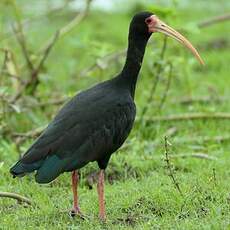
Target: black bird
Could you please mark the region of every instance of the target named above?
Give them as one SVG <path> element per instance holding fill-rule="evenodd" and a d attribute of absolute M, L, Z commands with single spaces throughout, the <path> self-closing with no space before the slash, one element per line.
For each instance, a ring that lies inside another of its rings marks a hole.
<path fill-rule="evenodd" d="M 77 186 L 79 181 L 78 174 L 78 170 L 90 162 L 96 161 L 100 169 L 97 188 L 99 197 L 99 215 L 100 219 L 105 220 L 104 188 L 104 172 L 107 166 L 111 156 L 124 142 L 128 136 L 132 128 L 135 119 L 136 109 L 134 99 L 136 83 L 142 63 L 146 45 L 152 33 L 156 32 L 160 32 L 174 38 L 191 50 L 201 64 L 204 64 L 198 53 L 188 40 L 187 40 L 180 34 L 168 26 L 152 13 L 148 12 L 142 12 L 135 15 L 131 21 L 129 31 L 127 56 L 125 64 L 121 72 L 112 79 L 96 85 L 89 89 L 82 92 L 71 99 L 59 112 L 54 119 L 35 142 L 31 146 L 24 155 L 10 170 L 14 177 L 19 176 L 19 177 L 31 172 L 36 171 L 35 180 L 39 183 L 48 183 L 52 181 L 64 172 L 72 172 L 72 185 L 74 198 L 73 205 L 72 214 L 81 214 L 78 204 Z"/>

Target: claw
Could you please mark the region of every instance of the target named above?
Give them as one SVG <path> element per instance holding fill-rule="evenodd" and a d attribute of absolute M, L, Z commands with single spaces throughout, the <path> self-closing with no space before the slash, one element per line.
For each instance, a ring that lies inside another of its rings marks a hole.
<path fill-rule="evenodd" d="M 106 222 L 106 216 L 104 215 L 99 215 L 99 220 L 102 222 Z"/>
<path fill-rule="evenodd" d="M 85 219 L 84 215 L 83 215 L 78 207 L 76 208 L 72 208 L 70 211 L 70 216 L 73 217 L 77 216 L 84 220 Z"/>

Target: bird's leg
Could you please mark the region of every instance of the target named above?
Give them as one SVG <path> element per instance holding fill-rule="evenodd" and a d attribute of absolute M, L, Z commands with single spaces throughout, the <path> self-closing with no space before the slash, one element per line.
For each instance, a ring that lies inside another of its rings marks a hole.
<path fill-rule="evenodd" d="M 103 221 L 105 221 L 106 220 L 105 207 L 104 190 L 104 170 L 100 170 L 99 174 L 97 187 L 99 203 L 99 218 Z"/>
<path fill-rule="evenodd" d="M 78 199 L 78 194 L 77 190 L 79 179 L 78 171 L 76 170 L 75 169 L 72 173 L 72 183 L 73 199 L 73 209 L 72 207 L 70 215 L 73 217 L 76 215 L 82 216 L 82 215 L 79 208 Z"/>

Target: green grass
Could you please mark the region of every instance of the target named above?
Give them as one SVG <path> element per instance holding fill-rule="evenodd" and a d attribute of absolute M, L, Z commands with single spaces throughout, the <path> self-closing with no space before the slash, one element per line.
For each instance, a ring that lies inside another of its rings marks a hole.
<path fill-rule="evenodd" d="M 222 142 L 212 141 L 204 141 L 202 137 L 226 136 L 230 134 L 229 120 L 195 120 L 191 121 L 167 122 L 156 122 L 146 126 L 137 122 L 125 146 L 113 155 L 107 170 L 106 191 L 107 223 L 98 222 L 98 210 L 96 186 L 89 190 L 86 178 L 98 168 L 94 162 L 81 170 L 81 182 L 79 190 L 81 211 L 89 218 L 84 220 L 68 217 L 68 211 L 71 206 L 72 198 L 70 183 L 70 175 L 66 173 L 50 184 L 46 185 L 36 184 L 32 175 L 19 179 L 13 179 L 9 174 L 9 168 L 18 158 L 18 152 L 24 152 L 34 140 L 30 138 L 17 149 L 15 142 L 9 135 L 1 136 L 0 143 L 0 191 L 18 193 L 32 199 L 34 206 L 26 206 L 17 204 L 15 200 L 0 197 L 0 229 L 158 229 L 230 229 L 230 188 L 229 184 L 230 170 L 230 139 Z M 229 22 L 224 22 L 201 30 L 193 34 L 191 30 L 186 33 L 187 37 L 199 48 L 202 56 L 206 63 L 205 67 L 200 67 L 191 55 L 176 42 L 168 39 L 165 62 L 169 61 L 173 63 L 173 78 L 164 107 L 159 111 L 158 107 L 164 91 L 167 77 L 167 73 L 163 73 L 153 100 L 149 105 L 146 116 L 178 114 L 198 112 L 230 112 L 229 100 L 230 94 L 229 62 L 230 58 Z M 104 55 L 121 49 L 126 46 L 128 24 L 131 17 L 127 14 L 92 12 L 85 22 L 57 43 L 44 68 L 36 95 L 39 101 L 47 101 L 51 98 L 58 98 L 74 95 L 76 91 L 84 89 L 100 81 L 111 78 L 120 70 L 123 60 L 112 63 L 105 71 L 96 70 L 84 77 L 77 77 L 80 71 L 94 63 L 95 59 Z M 24 132 L 47 124 L 59 108 L 52 106 L 48 107 L 43 110 L 39 108 L 27 108 L 24 101 L 18 105 L 25 110 L 20 113 L 7 114 L 1 121 L 1 126 L 6 125 L 11 132 Z M 137 118 L 146 104 L 154 78 L 152 71 L 153 62 L 159 60 L 158 55 L 161 51 L 163 35 L 154 35 L 154 44 L 148 46 L 136 93 Z M 70 16 L 66 13 L 58 16 L 53 16 L 45 21 L 37 20 L 30 25 L 26 33 L 30 50 L 36 51 L 55 30 L 69 21 Z M 215 1 L 211 1 L 210 8 L 203 10 L 191 5 L 184 9 L 179 7 L 175 14 L 168 18 L 167 22 L 177 28 L 183 28 L 191 22 L 195 22 L 222 13 Z M 164 137 L 172 126 L 177 131 L 169 139 L 171 145 L 169 155 L 204 153 L 217 159 L 212 160 L 193 158 L 172 158 L 171 162 L 176 179 L 182 191 L 183 196 L 178 192 L 169 175 L 164 156 Z M 213 98 L 222 97 L 226 99 L 219 102 L 180 104 L 179 100 L 188 97 L 198 98 L 208 96 Z M 16 40 L 12 38 L 0 42 L 1 47 L 9 47 L 14 52 L 17 61 L 20 65 L 24 63 Z M 224 47 L 217 48 L 213 47 L 214 40 L 221 45 L 221 40 L 225 39 Z M 8 94 L 14 93 L 12 88 L 5 86 Z M 6 26 L 7 15 L 3 19 L 4 31 Z M 26 102 L 35 103 L 33 98 Z M 31 17 L 24 12 L 24 17 Z M 227 1 L 221 1 L 228 6 Z"/>

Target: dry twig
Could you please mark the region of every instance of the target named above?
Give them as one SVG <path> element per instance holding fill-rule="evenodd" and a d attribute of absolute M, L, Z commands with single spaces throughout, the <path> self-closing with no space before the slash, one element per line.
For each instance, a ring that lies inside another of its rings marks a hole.
<path fill-rule="evenodd" d="M 108 54 L 103 57 L 96 59 L 95 63 L 88 67 L 82 70 L 81 71 L 78 75 L 79 77 L 83 77 L 87 75 L 91 72 L 98 68 L 100 69 L 104 69 L 108 67 L 109 63 L 110 63 L 115 60 L 119 60 L 118 59 L 126 54 L 126 49 L 124 49 L 117 52 L 111 53 L 113 54 Z"/>
<path fill-rule="evenodd" d="M 165 90 L 161 99 L 159 106 L 159 110 L 161 110 L 166 100 L 170 86 L 172 77 L 172 71 L 173 67 L 171 63 L 169 63 L 169 69 L 170 67 L 169 71 L 168 78 Z"/>
<path fill-rule="evenodd" d="M 12 136 L 15 137 L 27 137 L 25 138 L 31 137 L 35 137 L 40 135 L 43 130 L 44 130 L 46 126 L 41 126 L 43 127 L 39 127 L 33 130 L 31 130 L 25 133 L 13 133 Z"/>
<path fill-rule="evenodd" d="M 85 9 L 81 12 L 73 19 L 68 24 L 61 28 L 49 39 L 48 40 L 42 47 L 40 50 L 40 52 L 43 52 L 48 49 L 47 48 L 51 46 L 52 43 L 56 36 L 56 33 L 60 34 L 59 35 L 58 38 L 62 37 L 68 33 L 76 27 L 87 15 L 89 11 L 92 0 L 86 0 L 86 2 Z"/>
<path fill-rule="evenodd" d="M 179 154 L 171 156 L 169 157 L 172 158 L 190 158 L 188 157 L 203 159 L 211 160 L 215 160 L 218 158 L 211 156 L 210 156 L 204 153 L 194 153 L 190 154 Z"/>
<path fill-rule="evenodd" d="M 180 194 L 182 197 L 183 195 L 183 194 L 179 185 L 179 184 L 176 179 L 175 179 L 173 170 L 171 166 L 169 155 L 168 144 L 167 136 L 166 135 L 164 139 L 165 143 L 165 159 L 167 166 L 167 170 L 168 168 L 169 175 L 173 182 L 173 183 Z"/>
<path fill-rule="evenodd" d="M 44 63 L 47 58 L 59 35 L 59 32 L 57 32 L 53 38 L 53 40 L 49 45 L 44 52 L 44 53 L 39 63 L 35 69 L 34 65 L 33 68 L 31 70 L 31 75 L 29 80 L 23 85 L 22 86 L 20 90 L 14 96 L 10 101 L 11 103 L 15 103 L 22 95 L 26 90 L 30 89 L 30 91 L 33 95 L 39 83 L 39 81 L 38 76 Z"/>
<path fill-rule="evenodd" d="M 52 105 L 61 105 L 67 101 L 68 101 L 68 97 L 64 97 L 64 98 L 57 99 L 53 99 L 48 101 L 40 102 L 32 104 L 28 104 L 27 107 L 33 108 L 34 107 L 44 107 Z"/>
<path fill-rule="evenodd" d="M 160 77 L 164 69 L 163 66 L 163 64 L 161 63 L 162 64 L 158 64 L 158 66 L 156 74 L 153 85 L 150 91 L 149 96 L 147 100 L 146 104 L 142 111 L 140 118 L 141 124 L 143 121 L 144 115 L 145 115 L 149 107 L 149 104 L 150 106 L 153 99 L 154 94 L 156 90 Z M 160 57 L 161 57 L 160 61 L 163 62 L 165 53 L 167 46 L 167 36 L 164 37 L 164 42 L 162 48 Z"/>
<path fill-rule="evenodd" d="M 30 58 L 30 55 L 28 51 L 26 42 L 24 34 L 22 25 L 21 24 L 20 18 L 18 17 L 16 17 L 17 21 L 17 27 L 16 29 L 15 25 L 12 25 L 12 29 L 15 35 L 20 46 L 25 59 L 29 70 L 32 72 L 34 69 L 33 63 L 32 62 Z"/>
<path fill-rule="evenodd" d="M 51 15 L 56 14 L 60 11 L 67 7 L 67 6 L 69 3 L 70 2 L 66 1 L 60 6 L 55 6 L 52 8 L 47 12 L 32 16 L 28 19 L 23 20 L 21 21 L 21 25 L 23 29 L 23 31 L 26 31 L 32 24 L 33 23 L 37 21 L 46 20 L 46 16 L 47 17 Z M 6 30 L 2 35 L 0 38 L 0 42 L 7 39 L 11 38 L 13 35 L 10 30 Z"/>
<path fill-rule="evenodd" d="M 27 203 L 28 205 L 32 205 L 32 203 L 29 199 L 18 194 L 7 192 L 0 192 L 0 197 L 12 198 L 17 200 L 19 204 L 23 203 Z"/>
<path fill-rule="evenodd" d="M 179 103 L 183 105 L 187 105 L 195 103 L 207 104 L 208 103 L 220 103 L 224 102 L 228 100 L 228 98 L 224 97 L 216 97 L 208 96 L 205 96 L 201 97 L 187 97 L 175 99 L 172 100 L 173 105 L 175 103 Z"/>
<path fill-rule="evenodd" d="M 201 142 L 218 142 L 218 143 L 226 141 L 230 141 L 230 135 L 224 135 L 222 136 L 212 136 L 214 137 L 208 136 L 200 136 L 185 138 L 180 138 L 178 137 L 174 138 L 174 142 L 178 144 L 182 143 L 186 143 Z"/>
<path fill-rule="evenodd" d="M 48 41 L 43 47 L 41 50 L 42 50 L 42 56 L 37 66 L 38 67 L 35 67 L 30 58 L 30 56 L 26 47 L 26 43 L 25 38 L 23 34 L 22 27 L 19 16 L 18 17 L 16 13 L 16 16 L 19 33 L 14 29 L 16 36 L 21 47 L 29 69 L 30 71 L 30 77 L 28 81 L 24 84 L 22 86 L 16 94 L 10 101 L 10 103 L 14 103 L 22 96 L 24 92 L 29 90 L 29 94 L 34 94 L 37 87 L 39 83 L 39 79 L 38 76 L 50 52 L 54 46 L 57 40 L 62 36 L 63 36 L 69 32 L 85 18 L 88 13 L 90 5 L 90 4 L 92 0 L 86 0 L 86 6 L 84 10 L 79 14 L 70 22 L 65 26 L 58 30 Z"/>
<path fill-rule="evenodd" d="M 174 127 L 170 127 L 170 128 L 166 130 L 165 134 L 163 136 L 171 137 L 175 135 L 178 131 L 177 127 L 173 126 Z"/>
<path fill-rule="evenodd" d="M 214 167 L 212 171 L 213 171 L 213 178 L 215 186 L 217 185 L 216 171 L 216 169 Z"/>
<path fill-rule="evenodd" d="M 183 114 L 174 115 L 164 116 L 156 116 L 151 118 L 147 118 L 145 119 L 148 124 L 155 122 L 180 121 L 186 121 L 203 119 L 204 120 L 210 119 L 213 120 L 229 120 L 230 118 L 230 113 L 223 113 L 219 112 L 221 113 L 201 113 Z M 139 121 L 141 120 L 140 118 Z"/>
<path fill-rule="evenodd" d="M 10 135 L 12 139 L 13 137 L 16 146 L 18 149 L 19 151 L 20 144 L 21 144 L 29 138 L 37 138 L 43 131 L 46 127 L 47 126 L 41 126 L 43 127 L 39 127 L 33 130 L 27 131 L 29 132 L 21 133 L 11 133 Z"/>
<path fill-rule="evenodd" d="M 212 25 L 218 23 L 225 21 L 230 20 L 230 14 L 228 14 L 230 13 L 214 17 L 206 20 L 199 23 L 198 22 L 198 27 L 201 28 L 207 27 Z"/>

